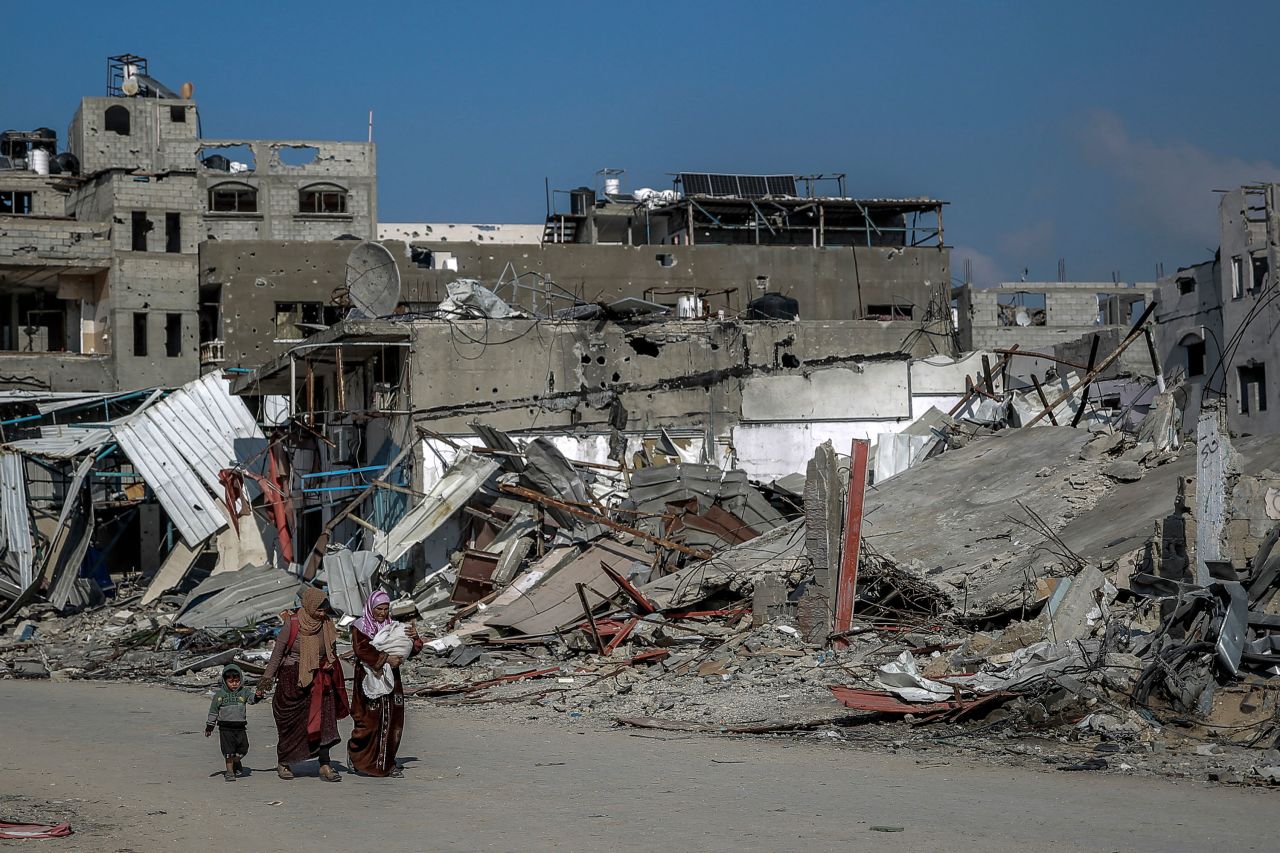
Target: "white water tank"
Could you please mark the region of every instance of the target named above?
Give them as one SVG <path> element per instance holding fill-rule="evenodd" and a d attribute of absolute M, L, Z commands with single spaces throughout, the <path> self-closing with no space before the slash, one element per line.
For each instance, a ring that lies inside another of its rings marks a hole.
<path fill-rule="evenodd" d="M 40 175 L 50 175 L 50 154 L 48 150 L 41 148 L 32 148 L 29 153 L 28 161 L 30 170 Z"/>
<path fill-rule="evenodd" d="M 620 194 L 620 178 L 615 176 L 611 177 L 606 177 L 604 181 L 604 193 L 610 196 Z"/>

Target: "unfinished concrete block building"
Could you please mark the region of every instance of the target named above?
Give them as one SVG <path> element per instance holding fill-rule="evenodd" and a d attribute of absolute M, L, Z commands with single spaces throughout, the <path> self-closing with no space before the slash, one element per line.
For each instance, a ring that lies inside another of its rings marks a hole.
<path fill-rule="evenodd" d="M 1274 274 L 1280 230 L 1280 216 L 1277 212 L 1278 184 L 1245 186 L 1222 194 L 1219 204 L 1220 248 L 1213 259 L 1182 269 L 1158 282 L 1157 333 L 1163 360 L 1170 377 L 1183 379 L 1187 390 L 1183 423 L 1194 424 L 1203 400 L 1225 398 L 1228 425 L 1235 434 L 1280 432 L 1280 377 L 1280 313 Z"/>
<path fill-rule="evenodd" d="M 0 143 L 0 375 L 0 387 L 60 391 L 106 391 L 177 385 L 198 377 L 202 365 L 218 362 L 217 335 L 201 336 L 200 249 L 207 241 L 277 239 L 301 240 L 369 239 L 376 231 L 376 168 L 373 144 L 302 141 L 207 140 L 201 137 L 199 112 L 189 85 L 175 93 L 149 75 L 145 58 L 127 54 L 109 58 L 107 95 L 83 98 L 71 122 L 63 155 L 53 130 L 5 134 Z"/>

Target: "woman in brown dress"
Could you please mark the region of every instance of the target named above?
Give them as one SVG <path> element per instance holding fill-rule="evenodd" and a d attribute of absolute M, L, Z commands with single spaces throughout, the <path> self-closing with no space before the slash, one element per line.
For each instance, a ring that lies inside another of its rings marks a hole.
<path fill-rule="evenodd" d="M 337 630 L 328 612 L 328 599 L 325 591 L 307 586 L 301 593 L 301 607 L 287 621 L 276 640 L 270 661 L 256 691 L 261 697 L 278 676 L 279 682 L 273 700 L 273 711 L 278 733 L 278 775 L 283 779 L 295 778 L 289 765 L 303 762 L 312 757 L 319 759 L 321 780 L 336 782 L 341 778 L 330 764 L 330 748 L 341 741 L 336 723 L 350 714 L 344 679 L 336 648 Z"/>
<path fill-rule="evenodd" d="M 404 692 L 399 668 L 403 660 L 400 656 L 386 654 L 375 647 L 372 641 L 379 631 L 391 624 L 389 596 L 379 589 L 373 593 L 365 605 L 363 617 L 351 626 L 351 634 L 355 660 L 352 693 L 353 730 L 348 743 L 348 761 L 358 773 L 380 777 L 402 777 L 402 770 L 395 761 L 404 726 Z M 365 675 L 370 671 L 382 673 L 386 664 L 391 664 L 395 686 L 390 692 L 375 698 L 369 698 L 364 686 Z M 421 652 L 423 643 L 411 626 L 406 628 L 406 633 L 413 641 L 409 657 Z"/>

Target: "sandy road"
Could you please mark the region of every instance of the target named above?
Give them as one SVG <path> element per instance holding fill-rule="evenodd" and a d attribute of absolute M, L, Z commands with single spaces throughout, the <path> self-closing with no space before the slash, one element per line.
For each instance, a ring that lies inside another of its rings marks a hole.
<path fill-rule="evenodd" d="M 776 851 L 1064 850 L 1133 851 L 1275 850 L 1280 829 L 1280 800 L 1270 792 L 1118 776 L 995 768 L 956 761 L 823 748 L 806 743 L 567 730 L 521 721 L 518 707 L 502 726 L 412 708 L 402 753 L 410 768 L 402 781 L 348 777 L 336 785 L 305 777 L 286 783 L 274 777 L 273 728 L 265 705 L 250 709 L 253 777 L 230 784 L 210 775 L 220 766 L 216 740 L 200 736 L 207 704 L 199 696 L 137 685 L 0 681 L 0 814 L 71 819 L 78 833 L 69 840 L 21 843 L 24 850 L 150 853 L 154 851 L 262 850 L 497 851 L 765 850 Z M 873 831 L 872 827 L 902 827 L 900 832 Z"/>

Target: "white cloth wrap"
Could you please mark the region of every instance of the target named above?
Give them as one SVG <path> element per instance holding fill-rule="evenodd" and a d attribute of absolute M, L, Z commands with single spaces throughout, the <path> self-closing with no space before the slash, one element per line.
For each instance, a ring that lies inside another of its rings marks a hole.
<path fill-rule="evenodd" d="M 407 634 L 403 623 L 393 621 L 381 629 L 371 640 L 371 644 L 378 650 L 386 654 L 405 658 L 412 652 L 413 642 Z M 362 682 L 363 691 L 369 699 L 377 699 L 389 694 L 393 691 L 395 684 L 394 670 L 390 664 L 386 662 L 380 672 L 369 667 Z"/>

